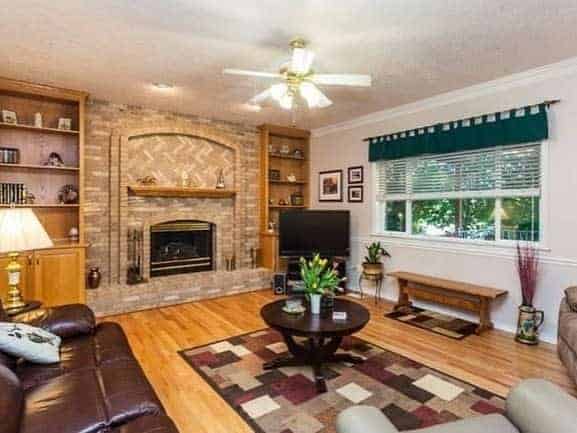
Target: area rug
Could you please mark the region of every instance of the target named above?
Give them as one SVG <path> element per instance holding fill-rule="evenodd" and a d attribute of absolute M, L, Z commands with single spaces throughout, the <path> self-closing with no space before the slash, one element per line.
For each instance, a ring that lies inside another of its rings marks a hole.
<path fill-rule="evenodd" d="M 475 333 L 478 324 L 468 321 L 440 313 L 412 306 L 401 308 L 390 313 L 385 314 L 385 317 L 397 320 L 404 323 L 409 324 L 439 334 L 455 339 L 462 339 Z"/>
<path fill-rule="evenodd" d="M 489 413 L 502 413 L 505 401 L 494 394 L 441 373 L 409 359 L 378 347 L 356 337 L 344 338 L 341 350 L 363 357 L 365 361 L 359 365 L 332 364 L 325 368 L 328 392 L 321 394 L 316 393 L 311 369 L 306 367 L 294 367 L 263 371 L 263 363 L 287 353 L 287 349 L 280 335 L 270 328 L 179 352 L 184 359 L 246 422 L 257 433 L 334 433 L 337 414 L 350 406 L 359 404 L 375 406 L 381 409 L 401 431 L 425 427 Z"/>

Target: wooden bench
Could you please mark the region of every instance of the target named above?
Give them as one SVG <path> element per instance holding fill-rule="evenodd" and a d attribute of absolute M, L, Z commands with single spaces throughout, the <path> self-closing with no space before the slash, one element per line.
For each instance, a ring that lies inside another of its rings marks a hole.
<path fill-rule="evenodd" d="M 399 296 L 395 309 L 411 306 L 410 297 L 442 304 L 478 313 L 480 320 L 475 333 L 479 334 L 494 327 L 490 317 L 491 309 L 491 303 L 494 299 L 506 295 L 508 291 L 473 284 L 402 271 L 394 271 L 386 274 L 399 280 Z"/>

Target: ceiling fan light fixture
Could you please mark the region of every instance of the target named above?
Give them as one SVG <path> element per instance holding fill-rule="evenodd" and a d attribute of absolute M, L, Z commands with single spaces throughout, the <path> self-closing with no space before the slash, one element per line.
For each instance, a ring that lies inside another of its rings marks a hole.
<path fill-rule="evenodd" d="M 312 63 L 314 59 L 314 53 L 304 48 L 294 48 L 292 54 L 291 64 L 290 69 L 292 73 L 304 75 L 308 73 L 311 67 Z"/>
<path fill-rule="evenodd" d="M 313 83 L 305 81 L 300 84 L 299 88 L 300 94 L 307 102 L 309 108 L 322 108 L 330 106 L 333 102 L 325 96 Z"/>
<path fill-rule="evenodd" d="M 291 110 L 293 106 L 294 99 L 293 95 L 289 93 L 285 93 L 283 97 L 278 100 L 280 107 L 286 110 Z"/>
<path fill-rule="evenodd" d="M 282 98 L 286 95 L 287 95 L 288 89 L 288 85 L 285 83 L 277 83 L 279 84 L 275 84 L 270 87 L 270 93 L 272 97 L 276 100 L 280 102 Z"/>

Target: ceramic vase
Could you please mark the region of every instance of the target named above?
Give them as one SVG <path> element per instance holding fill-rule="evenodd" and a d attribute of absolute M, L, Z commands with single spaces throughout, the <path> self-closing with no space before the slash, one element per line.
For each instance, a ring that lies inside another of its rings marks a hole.
<path fill-rule="evenodd" d="M 309 295 L 310 299 L 310 302 L 311 314 L 316 315 L 320 314 L 321 308 L 321 301 L 322 295 L 320 294 L 311 294 Z"/>
<path fill-rule="evenodd" d="M 101 273 L 98 267 L 91 267 L 87 277 L 89 290 L 90 289 L 96 289 L 99 287 L 101 280 Z"/>
<path fill-rule="evenodd" d="M 521 305 L 519 308 L 517 331 L 515 339 L 522 344 L 535 345 L 539 343 L 538 335 L 538 331 L 544 320 L 544 312 L 536 309 L 532 306 L 526 305 Z"/>

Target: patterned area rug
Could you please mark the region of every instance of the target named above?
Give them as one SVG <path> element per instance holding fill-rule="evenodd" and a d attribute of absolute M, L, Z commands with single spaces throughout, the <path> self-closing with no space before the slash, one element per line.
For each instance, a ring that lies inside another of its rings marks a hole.
<path fill-rule="evenodd" d="M 462 339 L 470 335 L 474 334 L 478 325 L 472 322 L 457 318 L 451 316 L 412 306 L 403 308 L 384 315 L 387 317 L 393 319 L 455 339 Z"/>
<path fill-rule="evenodd" d="M 334 364 L 325 368 L 328 393 L 316 394 L 311 368 L 294 367 L 265 371 L 261 368 L 263 363 L 286 353 L 287 349 L 280 335 L 271 328 L 195 348 L 178 352 L 250 426 L 256 433 L 334 433 L 337 413 L 357 403 L 379 407 L 400 430 L 409 430 L 485 414 L 503 412 L 504 400 L 486 391 L 448 376 L 401 356 L 368 343 L 356 337 L 344 338 L 341 350 L 350 352 L 365 359 L 364 363 L 355 366 Z"/>

